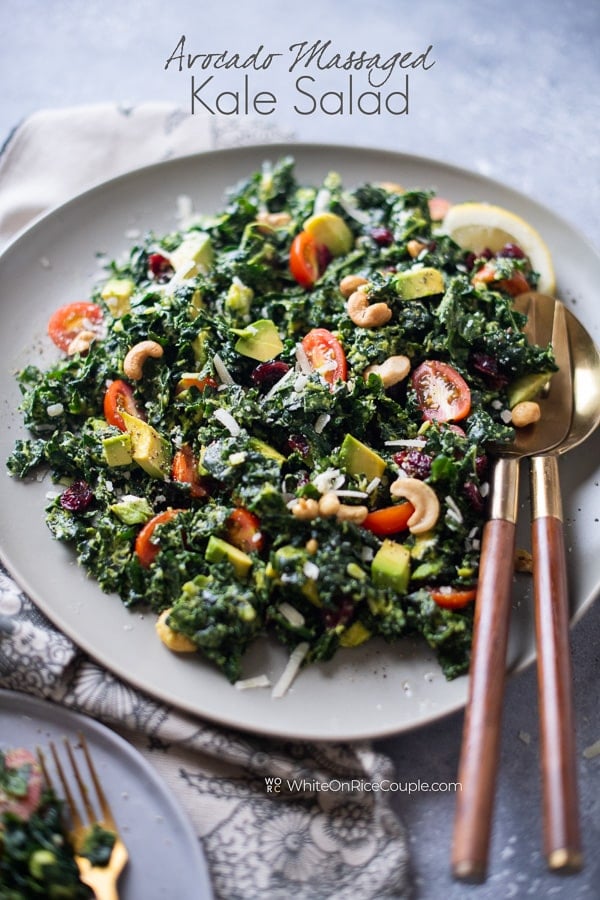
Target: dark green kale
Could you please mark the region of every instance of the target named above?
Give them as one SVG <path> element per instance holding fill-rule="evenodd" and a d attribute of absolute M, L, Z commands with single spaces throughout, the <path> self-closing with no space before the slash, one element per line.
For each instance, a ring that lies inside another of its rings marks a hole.
<path fill-rule="evenodd" d="M 551 348 L 530 346 L 523 332 L 524 317 L 515 311 L 505 280 L 521 275 L 536 284 L 526 259 L 495 258 L 497 280 L 485 285 L 472 278 L 486 260 L 474 260 L 431 221 L 428 190 L 400 192 L 369 183 L 348 192 L 335 171 L 313 186 L 298 183 L 292 157 L 286 157 L 255 172 L 229 192 L 224 209 L 192 226 L 210 238 L 212 261 L 180 274 L 169 262 L 188 232 L 144 236 L 122 262 L 109 264 L 108 276 L 131 279 L 132 293 L 122 310 L 111 310 L 99 285 L 92 296 L 103 309 L 105 332 L 86 352 L 68 355 L 44 370 L 30 365 L 19 374 L 23 417 L 32 437 L 18 440 L 7 466 L 20 479 L 45 466 L 60 487 L 83 481 L 92 497 L 85 509 L 67 509 L 59 497 L 49 503 L 46 522 L 55 538 L 72 546 L 77 560 L 105 591 L 118 593 L 127 606 L 146 606 L 158 613 L 169 609 L 168 626 L 186 636 L 233 681 L 240 677 L 244 651 L 259 634 L 274 634 L 290 651 L 304 640 L 310 645 L 305 662 L 329 659 L 339 648 L 355 646 L 375 635 L 392 642 L 410 631 L 419 632 L 437 652 L 448 678 L 467 669 L 473 607 L 448 611 L 431 597 L 440 588 L 471 591 L 477 583 L 481 529 L 485 514 L 487 449 L 510 440 L 514 430 L 505 424 L 510 384 L 523 374 L 554 371 Z M 297 500 L 318 502 L 324 492 L 340 490 L 343 502 L 376 511 L 395 505 L 389 485 L 401 475 L 423 479 L 439 497 L 440 517 L 430 533 L 379 535 L 364 527 L 321 515 L 307 521 L 291 512 Z M 162 356 L 145 360 L 142 377 L 129 383 L 135 416 L 153 428 L 166 449 L 163 468 L 156 472 L 142 452 L 110 464 L 104 446 L 120 437 L 123 424 L 103 412 L 107 384 L 124 378 L 124 360 L 131 346 L 148 339 L 160 344 Z M 429 421 L 412 376 L 390 386 L 368 370 L 392 356 L 406 356 L 413 371 L 426 360 L 445 362 L 468 383 L 468 401 L 457 421 Z M 319 274 L 309 290 L 294 280 L 289 263 L 291 242 L 311 215 L 327 212 L 340 217 L 354 238 L 351 250 L 336 256 L 317 247 Z M 391 320 L 382 328 L 359 328 L 349 316 L 339 282 L 349 274 L 367 279 L 369 303 L 387 303 Z M 303 357 L 301 341 L 312 329 L 327 329 L 340 344 L 348 374 L 335 380 Z M 370 564 L 385 539 L 403 544 L 410 557 L 406 591 L 375 582 Z M 249 356 L 236 347 L 240 330 L 263 318 L 272 321 L 284 345 L 276 360 Z M 436 269 L 445 289 L 409 300 L 400 296 L 406 273 L 426 266 Z M 340 449 L 347 435 L 364 444 L 377 460 L 377 477 L 349 464 Z M 153 527 L 151 559 L 139 554 L 136 543 L 144 526 Z M 215 560 L 213 538 L 237 550 L 238 569 L 225 554 Z M 231 526 L 236 511 L 246 514 L 246 530 L 240 537 Z M 161 253 L 160 270 L 153 271 L 152 254 Z M 166 521 L 154 519 L 169 510 L 177 512 Z"/>

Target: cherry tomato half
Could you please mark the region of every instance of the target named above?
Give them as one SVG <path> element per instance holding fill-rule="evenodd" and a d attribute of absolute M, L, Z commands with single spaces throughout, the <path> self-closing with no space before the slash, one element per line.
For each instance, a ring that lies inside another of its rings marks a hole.
<path fill-rule="evenodd" d="M 66 351 L 73 340 L 83 331 L 90 331 L 97 335 L 100 334 L 103 317 L 102 309 L 97 304 L 82 301 L 68 304 L 61 307 L 54 312 L 50 318 L 47 327 L 48 333 L 53 342 L 61 349 Z"/>
<path fill-rule="evenodd" d="M 430 594 L 433 600 L 440 606 L 447 609 L 454 609 L 463 608 L 476 599 L 476 589 L 455 589 L 451 587 L 442 587 L 440 588 L 431 590 Z"/>
<path fill-rule="evenodd" d="M 308 288 L 312 287 L 320 276 L 319 253 L 317 242 L 307 231 L 301 231 L 294 239 L 291 244 L 289 262 L 291 272 L 296 281 L 302 286 Z"/>
<path fill-rule="evenodd" d="M 172 519 L 182 511 L 178 509 L 170 509 L 156 515 L 145 524 L 137 535 L 135 543 L 135 552 L 142 566 L 146 568 L 149 567 L 156 557 L 160 549 L 159 543 L 151 541 L 157 526 L 166 523 Z"/>
<path fill-rule="evenodd" d="M 228 519 L 226 524 L 228 541 L 236 547 L 246 553 L 256 551 L 261 551 L 264 546 L 264 538 L 260 528 L 260 520 L 255 514 L 245 508 L 239 507 L 232 512 Z"/>
<path fill-rule="evenodd" d="M 419 405 L 425 419 L 441 422 L 455 421 L 463 419 L 469 414 L 471 407 L 471 394 L 468 385 L 459 373 L 449 365 L 440 361 L 432 360 L 423 362 L 413 373 L 411 379 L 413 387 L 416 392 Z"/>
<path fill-rule="evenodd" d="M 481 284 L 490 284 L 499 290 L 503 290 L 513 296 L 526 292 L 530 290 L 530 286 L 524 274 L 520 270 L 515 270 L 509 278 L 497 279 L 497 270 L 492 260 L 484 264 L 473 276 L 471 280 L 474 285 Z"/>
<path fill-rule="evenodd" d="M 107 422 L 123 431 L 127 430 L 123 419 L 119 412 L 122 410 L 138 418 L 143 418 L 138 410 L 135 402 L 132 388 L 124 380 L 118 379 L 110 383 L 105 393 L 103 403 L 104 415 Z"/>
<path fill-rule="evenodd" d="M 329 385 L 333 385 L 339 380 L 347 380 L 347 363 L 345 353 L 341 344 L 331 332 L 323 328 L 314 328 L 302 339 L 302 346 L 311 365 Z"/>
<path fill-rule="evenodd" d="M 445 198 L 436 196 L 429 199 L 428 203 L 431 219 L 435 222 L 443 220 L 446 214 L 452 205 L 450 201 Z"/>
<path fill-rule="evenodd" d="M 369 513 L 362 523 L 362 526 L 373 533 L 378 536 L 385 536 L 406 530 L 408 526 L 408 521 L 415 509 L 410 502 L 403 503 L 380 509 L 373 512 Z"/>
<path fill-rule="evenodd" d="M 199 498 L 208 496 L 208 492 L 204 486 L 198 472 L 197 461 L 191 447 L 186 444 L 181 447 L 173 456 L 171 472 L 171 476 L 173 480 L 190 486 L 190 497 Z"/>
<path fill-rule="evenodd" d="M 22 767 L 27 766 L 26 775 L 23 771 L 18 775 L 23 775 L 25 782 L 22 790 L 4 793 L 2 799 L 2 813 L 10 813 L 28 821 L 34 812 L 38 808 L 43 787 L 43 776 L 38 762 L 29 750 L 21 748 L 7 750 L 4 757 L 4 764 L 6 775 L 10 776 L 12 770 L 16 774 Z"/>

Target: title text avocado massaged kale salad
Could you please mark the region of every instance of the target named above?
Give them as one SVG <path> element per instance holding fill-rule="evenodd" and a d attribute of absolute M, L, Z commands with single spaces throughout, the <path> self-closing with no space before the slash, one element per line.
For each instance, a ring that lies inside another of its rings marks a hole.
<path fill-rule="evenodd" d="M 487 446 L 513 437 L 509 411 L 523 378 L 554 369 L 550 349 L 530 346 L 522 332 L 524 318 L 513 309 L 512 296 L 535 286 L 538 278 L 516 245 L 477 257 L 459 248 L 433 221 L 441 204 L 432 192 L 370 182 L 349 191 L 334 172 L 315 187 L 299 183 L 292 158 L 264 167 L 229 192 L 223 211 L 165 236 L 148 234 L 123 261 L 115 262 L 89 302 L 73 302 L 52 314 L 48 333 L 65 353 L 47 372 L 30 365 L 19 374 L 25 421 L 33 437 L 18 442 L 9 460 L 9 471 L 22 478 L 39 466 L 48 466 L 64 491 L 49 503 L 46 519 L 53 536 L 74 546 L 78 559 L 106 592 L 117 592 L 129 608 L 147 604 L 159 615 L 158 632 L 171 650 L 200 651 L 233 682 L 241 678 L 243 652 L 259 634 L 274 634 L 302 663 L 330 659 L 340 647 L 354 647 L 377 635 L 391 642 L 409 633 L 420 633 L 434 650 L 448 679 L 467 670 L 487 482 Z"/>

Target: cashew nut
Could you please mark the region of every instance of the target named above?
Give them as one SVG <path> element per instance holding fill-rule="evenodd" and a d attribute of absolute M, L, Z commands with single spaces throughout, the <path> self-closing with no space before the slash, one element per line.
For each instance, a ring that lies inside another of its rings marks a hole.
<path fill-rule="evenodd" d="M 318 503 L 319 516 L 324 517 L 332 517 L 337 515 L 341 505 L 340 500 L 334 492 L 330 491 L 322 495 Z"/>
<path fill-rule="evenodd" d="M 368 283 L 368 280 L 362 276 L 358 275 L 347 275 L 339 282 L 339 289 L 343 296 L 347 299 L 360 287 Z"/>
<path fill-rule="evenodd" d="M 410 370 L 410 361 L 408 357 L 401 355 L 388 357 L 382 364 L 368 366 L 363 373 L 363 378 L 367 381 L 370 374 L 377 374 L 381 379 L 385 388 L 390 387 L 405 379 Z"/>
<path fill-rule="evenodd" d="M 134 345 L 128 352 L 125 357 L 123 365 L 124 372 L 131 380 L 138 380 L 142 378 L 143 370 L 143 366 L 147 358 L 151 357 L 156 358 L 160 358 L 163 354 L 163 347 L 155 341 L 147 340 Z"/>
<path fill-rule="evenodd" d="M 524 549 L 516 549 L 514 556 L 514 568 L 515 572 L 530 574 L 533 572 L 533 558 L 531 553 Z"/>
<path fill-rule="evenodd" d="M 511 413 L 513 425 L 518 428 L 525 427 L 540 420 L 541 412 L 540 407 L 538 403 L 533 401 L 523 401 L 516 404 Z"/>
<path fill-rule="evenodd" d="M 194 652 L 198 649 L 196 644 L 192 640 L 186 636 L 173 630 L 166 621 L 172 609 L 170 608 L 163 611 L 160 615 L 155 625 L 155 630 L 161 640 L 171 651 L 185 653 Z"/>
<path fill-rule="evenodd" d="M 367 516 L 369 511 L 367 507 L 362 505 L 356 505 L 340 504 L 336 517 L 338 521 L 348 521 L 358 525 L 362 524 Z"/>
<path fill-rule="evenodd" d="M 389 193 L 404 194 L 405 190 L 401 185 L 395 182 L 387 181 L 377 182 L 377 186 Z"/>
<path fill-rule="evenodd" d="M 311 520 L 317 518 L 319 514 L 319 504 L 315 499 L 309 498 L 299 498 L 294 504 L 291 510 L 292 514 L 297 518 L 303 520 Z"/>
<path fill-rule="evenodd" d="M 421 480 L 413 478 L 399 478 L 390 485 L 390 492 L 393 497 L 406 499 L 414 506 L 414 511 L 408 521 L 409 530 L 414 534 L 419 534 L 429 531 L 436 523 L 440 514 L 440 506 L 438 498 L 432 488 Z"/>
<path fill-rule="evenodd" d="M 412 258 L 416 258 L 427 246 L 426 244 L 414 239 L 412 239 L 407 242 L 407 250 L 409 254 Z"/>
<path fill-rule="evenodd" d="M 386 324 L 390 319 L 392 315 L 392 311 L 388 305 L 384 302 L 378 302 L 370 305 L 367 293 L 364 290 L 360 289 L 354 292 L 349 298 L 347 302 L 347 311 L 350 318 L 355 325 L 364 328 L 375 328 Z"/>
<path fill-rule="evenodd" d="M 292 220 L 292 218 L 290 214 L 286 212 L 277 212 L 273 213 L 266 211 L 261 211 L 256 215 L 256 220 L 259 225 L 258 230 L 262 233 L 267 233 L 274 229 L 286 227 Z"/>
<path fill-rule="evenodd" d="M 84 353 L 88 351 L 92 342 L 96 338 L 96 334 L 92 331 L 88 330 L 81 330 L 70 342 L 66 351 L 68 355 L 73 355 L 77 353 Z"/>

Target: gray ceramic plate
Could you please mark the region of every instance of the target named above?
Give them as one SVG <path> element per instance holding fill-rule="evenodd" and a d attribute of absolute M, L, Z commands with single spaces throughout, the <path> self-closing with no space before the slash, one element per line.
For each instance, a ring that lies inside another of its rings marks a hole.
<path fill-rule="evenodd" d="M 43 218 L 14 242 L 0 259 L 1 322 L 0 347 L 0 459 L 5 460 L 21 430 L 14 371 L 29 361 L 39 361 L 48 343 L 45 333 L 48 316 L 59 304 L 86 297 L 99 274 L 96 252 L 119 256 L 133 241 L 125 236 L 131 229 L 165 231 L 175 228 L 177 195 L 190 195 L 196 210 L 210 212 L 221 206 L 225 188 L 257 169 L 265 158 L 273 160 L 290 151 L 296 157 L 300 179 L 318 183 L 330 168 L 340 172 L 348 186 L 371 180 L 395 180 L 408 187 L 433 187 L 452 200 L 487 200 L 516 211 L 540 230 L 554 256 L 560 292 L 598 342 L 600 315 L 596 297 L 600 276 L 600 259 L 580 235 L 555 214 L 498 183 L 434 161 L 368 149 L 304 145 L 270 146 L 208 153 L 140 170 L 95 188 Z M 395 733 L 421 724 L 460 708 L 466 701 L 466 678 L 445 682 L 431 652 L 421 643 L 406 641 L 392 647 L 373 642 L 339 654 L 332 662 L 304 670 L 284 699 L 272 700 L 268 690 L 238 691 L 201 659 L 172 655 L 154 636 L 152 616 L 126 610 L 116 597 L 104 595 L 77 566 L 69 549 L 54 542 L 45 526 L 43 513 L 50 482 L 24 484 L 5 477 L 0 512 L 0 548 L 6 565 L 47 615 L 85 650 L 120 676 L 161 699 L 218 722 L 258 732 L 310 739 L 351 739 Z M 600 529 L 597 522 L 598 489 L 594 484 L 599 438 L 563 459 L 563 469 L 573 613 L 579 615 L 590 604 L 599 587 Z M 515 606 L 510 646 L 510 666 L 522 666 L 535 656 L 528 582 L 523 577 L 515 583 Z M 267 672 L 274 683 L 285 664 L 285 653 L 264 640 L 248 658 L 247 675 Z M 528 546 L 528 529 L 524 524 L 518 544 Z"/>
<path fill-rule="evenodd" d="M 35 753 L 37 746 L 44 750 L 50 740 L 56 741 L 60 754 L 62 737 L 67 737 L 75 743 L 80 732 L 84 734 L 113 813 L 131 857 L 119 881 L 120 900 L 145 900 L 152 898 L 187 900 L 209 900 L 212 896 L 206 865 L 198 840 L 189 821 L 174 800 L 166 785 L 138 752 L 122 738 L 98 722 L 55 705 L 23 694 L 1 690 L 0 695 L 0 747 L 5 750 L 11 747 L 24 747 Z M 48 765 L 51 757 L 46 753 Z"/>

